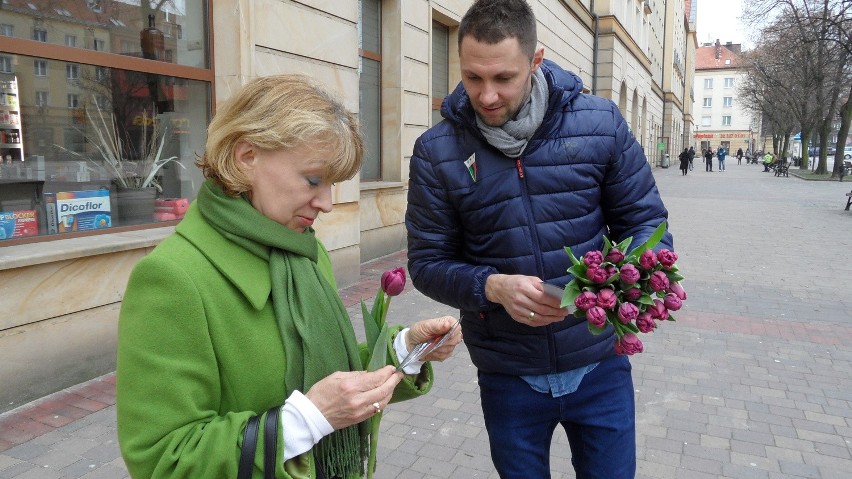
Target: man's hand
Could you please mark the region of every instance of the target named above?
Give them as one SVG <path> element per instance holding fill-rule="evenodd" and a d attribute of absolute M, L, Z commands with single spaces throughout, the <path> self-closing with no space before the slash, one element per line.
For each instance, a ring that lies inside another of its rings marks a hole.
<path fill-rule="evenodd" d="M 501 304 L 515 321 L 534 327 L 539 327 L 564 320 L 568 313 L 568 309 L 559 307 L 561 300 L 547 294 L 542 287 L 542 280 L 533 276 L 494 274 L 488 277 L 485 287 L 485 295 L 488 300 Z"/>

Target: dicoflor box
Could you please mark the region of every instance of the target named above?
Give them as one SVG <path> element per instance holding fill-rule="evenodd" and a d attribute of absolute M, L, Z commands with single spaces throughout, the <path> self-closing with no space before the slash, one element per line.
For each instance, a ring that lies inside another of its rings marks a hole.
<path fill-rule="evenodd" d="M 99 229 L 111 227 L 110 199 L 108 190 L 93 190 L 62 192 L 51 194 L 45 194 L 45 203 L 47 214 L 48 233 L 59 233 Z"/>

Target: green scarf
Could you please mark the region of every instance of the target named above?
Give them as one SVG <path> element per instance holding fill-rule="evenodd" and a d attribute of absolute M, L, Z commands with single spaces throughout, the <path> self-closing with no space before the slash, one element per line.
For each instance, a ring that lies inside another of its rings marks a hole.
<path fill-rule="evenodd" d="M 272 304 L 282 337 L 286 359 L 285 388 L 287 398 L 295 389 L 305 393 L 313 384 L 334 372 L 361 370 L 358 347 L 350 319 L 338 293 L 324 277 L 317 265 L 318 254 L 327 254 L 310 227 L 305 233 L 298 233 L 270 219 L 258 211 L 244 197 L 229 197 L 213 180 L 206 180 L 196 198 L 199 211 L 214 229 L 230 240 L 269 262 Z M 369 442 L 369 420 L 334 432 L 320 441 L 315 447 L 315 454 L 328 477 L 349 477 L 363 474 L 363 461 L 367 457 Z"/>

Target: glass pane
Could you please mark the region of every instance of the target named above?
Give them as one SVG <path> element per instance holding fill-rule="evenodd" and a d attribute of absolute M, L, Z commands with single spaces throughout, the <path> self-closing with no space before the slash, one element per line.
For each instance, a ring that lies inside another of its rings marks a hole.
<path fill-rule="evenodd" d="M 381 113 L 380 90 L 380 73 L 381 63 L 362 57 L 362 70 L 359 81 L 359 121 L 366 149 L 360 175 L 361 180 L 372 180 L 381 179 Z"/>
<path fill-rule="evenodd" d="M 448 69 L 449 41 L 449 31 L 447 27 L 437 22 L 433 22 L 432 37 L 432 98 L 442 98 L 448 95 L 448 91 L 449 76 Z"/>
<path fill-rule="evenodd" d="M 35 211 L 36 228 L 18 232 L 0 217 L 0 236 L 39 235 L 149 223 L 182 218 L 182 205 L 193 199 L 203 180 L 194 163 L 197 153 L 203 152 L 211 102 L 210 84 L 203 82 L 74 63 L 79 75 L 75 80 L 67 79 L 67 63 L 13 55 L 16 74 L 0 76 L 0 133 L 0 156 L 3 160 L 0 170 L 0 213 Z M 143 200 L 125 199 L 123 186 L 140 186 L 144 184 L 155 188 L 136 188 L 134 192 L 146 191 L 149 196 Z M 45 76 L 36 76 L 29 65 L 44 64 Z M 126 207 L 138 204 L 147 208 L 135 214 Z M 153 165 L 169 160 L 160 169 Z"/>
<path fill-rule="evenodd" d="M 381 4 L 380 0 L 362 0 L 361 23 L 361 35 L 362 49 L 379 54 L 381 53 Z"/>
<path fill-rule="evenodd" d="M 194 67 L 205 68 L 209 67 L 205 0 L 124 1 L 108 0 L 3 0 L 2 28 L 0 34 L 67 46 L 115 53 L 151 59 Z"/>

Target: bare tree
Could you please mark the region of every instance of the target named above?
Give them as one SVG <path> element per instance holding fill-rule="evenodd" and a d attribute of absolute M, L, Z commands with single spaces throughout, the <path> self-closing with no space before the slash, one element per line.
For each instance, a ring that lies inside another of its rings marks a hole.
<path fill-rule="evenodd" d="M 816 173 L 827 173 L 827 150 L 828 138 L 839 111 L 848 112 L 848 96 L 845 104 L 841 107 L 844 94 L 850 87 L 850 62 L 852 50 L 850 46 L 850 10 L 852 3 L 848 0 L 752 0 L 746 7 L 744 18 L 756 24 L 762 24 L 761 43 L 768 50 L 774 43 L 776 51 L 785 48 L 789 59 L 796 59 L 784 73 L 781 90 L 796 91 L 801 95 L 791 100 L 797 103 L 794 112 L 802 127 L 802 141 L 805 146 L 809 144 L 812 133 L 819 132 L 820 152 Z M 754 64 L 759 76 L 765 76 L 771 69 L 757 60 Z M 771 56 L 775 59 L 773 65 L 783 64 L 785 59 Z M 805 147 L 803 154 L 806 160 L 809 153 Z M 803 160 L 802 167 L 807 169 L 807 161 Z M 839 171 L 835 160 L 835 175 Z"/>

